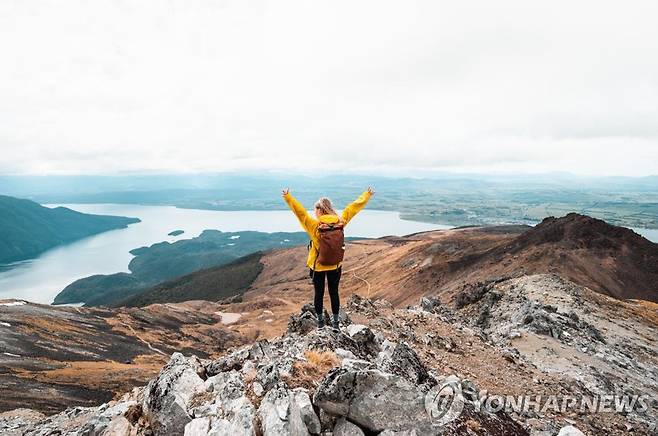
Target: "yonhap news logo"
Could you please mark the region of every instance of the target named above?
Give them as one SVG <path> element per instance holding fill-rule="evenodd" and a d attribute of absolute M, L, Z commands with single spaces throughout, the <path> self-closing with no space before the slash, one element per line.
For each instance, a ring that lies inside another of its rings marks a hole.
<path fill-rule="evenodd" d="M 589 396 L 555 395 L 540 395 L 529 393 L 518 395 L 490 395 L 484 390 L 478 392 L 473 383 L 466 379 L 462 380 L 453 375 L 446 378 L 428 391 L 424 399 L 426 411 L 433 425 L 442 426 L 454 421 L 461 416 L 467 402 L 470 409 L 478 413 L 483 411 L 490 413 L 506 412 L 527 413 L 531 411 L 537 414 L 575 412 L 582 414 L 609 413 L 627 414 L 632 412 L 647 418 L 645 422 L 651 422 L 655 431 L 655 413 L 658 398 L 648 395 L 617 395 L 613 394 Z"/>
<path fill-rule="evenodd" d="M 464 399 L 461 381 L 455 377 L 448 377 L 443 382 L 438 384 L 429 390 L 425 396 L 425 408 L 433 424 L 438 426 L 442 426 L 451 422 L 458 418 L 462 413 L 464 406 Z"/>

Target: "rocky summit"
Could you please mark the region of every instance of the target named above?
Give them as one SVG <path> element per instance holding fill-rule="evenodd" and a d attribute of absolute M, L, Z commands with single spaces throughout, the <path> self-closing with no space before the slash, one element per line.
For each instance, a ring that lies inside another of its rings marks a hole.
<path fill-rule="evenodd" d="M 472 403 L 478 396 L 468 397 L 464 405 L 467 412 L 439 429 L 426 410 L 426 396 L 431 389 L 451 380 L 436 373 L 425 365 L 415 351 L 405 341 L 391 342 L 379 332 L 360 324 L 352 324 L 348 312 L 342 320 L 349 326 L 343 331 L 310 328 L 316 323 L 306 306 L 300 315 L 291 317 L 289 329 L 284 335 L 270 341 L 263 340 L 236 350 L 217 360 L 203 361 L 194 356 L 185 357 L 180 353 L 174 353 L 158 375 L 144 387 L 134 389 L 118 400 L 90 408 L 77 407 L 49 417 L 23 410 L 5 413 L 1 426 L 3 434 L 44 435 L 53 434 L 106 435 L 317 435 L 321 434 L 350 435 L 382 434 L 386 435 L 461 434 L 472 426 L 490 434 L 527 435 L 529 431 L 505 413 L 476 411 Z M 460 381 L 461 385 L 477 390 L 469 381 Z"/>
<path fill-rule="evenodd" d="M 526 435 L 639 434 L 651 434 L 654 409 L 590 415 L 558 408 L 519 410 L 491 407 L 491 394 L 559 394 L 576 396 L 625 393 L 656 395 L 656 352 L 654 340 L 638 331 L 650 331 L 647 326 L 612 320 L 606 306 L 614 305 L 617 312 L 642 309 L 593 292 L 555 276 L 541 275 L 490 282 L 464 290 L 456 307 L 447 307 L 438 300 L 427 296 L 413 306 L 397 309 L 384 299 L 374 300 L 353 295 L 341 315 L 342 330 L 318 329 L 311 305 L 304 305 L 299 313 L 290 316 L 285 333 L 230 350 L 219 358 L 211 359 L 176 352 L 149 383 L 97 407 L 73 407 L 50 417 L 24 408 L 0 414 L 0 433 L 8 435 L 332 435 L 337 436 L 356 435 Z"/>

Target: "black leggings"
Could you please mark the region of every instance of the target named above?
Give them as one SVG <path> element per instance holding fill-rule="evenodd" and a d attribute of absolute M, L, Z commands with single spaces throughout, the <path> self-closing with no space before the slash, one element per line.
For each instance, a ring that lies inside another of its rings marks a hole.
<path fill-rule="evenodd" d="M 317 315 L 323 313 L 323 303 L 325 284 L 325 277 L 328 284 L 329 293 L 331 302 L 332 314 L 339 314 L 340 302 L 338 289 L 341 275 L 341 267 L 337 268 L 339 269 L 327 271 L 316 271 L 310 270 L 310 276 L 312 277 L 315 291 L 314 296 L 314 306 Z"/>

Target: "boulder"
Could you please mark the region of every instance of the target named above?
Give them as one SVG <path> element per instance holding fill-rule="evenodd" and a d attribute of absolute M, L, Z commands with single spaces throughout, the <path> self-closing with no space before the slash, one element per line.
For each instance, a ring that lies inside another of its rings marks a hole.
<path fill-rule="evenodd" d="M 229 413 L 225 413 L 225 417 L 230 417 L 230 420 L 226 418 L 213 422 L 209 434 L 209 435 L 254 436 L 259 435 L 259 429 L 256 416 L 256 411 L 252 404 L 244 397 L 234 404 L 234 409 Z"/>
<path fill-rule="evenodd" d="M 343 349 L 339 347 L 337 347 L 334 351 L 336 355 L 339 359 L 356 359 L 356 357 L 351 351 Z"/>
<path fill-rule="evenodd" d="M 422 297 L 420 303 L 421 308 L 425 311 L 431 313 L 437 313 L 438 309 L 441 307 L 441 303 L 439 299 L 435 297 Z"/>
<path fill-rule="evenodd" d="M 218 417 L 222 419 L 211 421 L 210 434 L 227 434 L 245 436 L 252 436 L 257 434 L 256 411 L 252 403 L 245 395 L 245 384 L 241 373 L 234 370 L 229 372 L 221 373 L 206 380 L 205 385 L 206 391 L 212 394 L 212 404 L 193 409 L 193 417 L 205 416 L 207 411 L 212 418 Z"/>
<path fill-rule="evenodd" d="M 340 332 L 336 332 L 331 329 L 324 328 L 326 329 L 317 329 L 307 335 L 304 339 L 304 345 L 306 349 L 310 349 L 318 351 L 329 351 L 333 352 L 337 347 L 343 350 L 341 352 L 348 351 L 358 358 L 367 358 L 371 355 L 363 348 L 362 344 L 358 343 L 347 334 Z"/>
<path fill-rule="evenodd" d="M 197 392 L 204 390 L 204 382 L 199 375 L 201 365 L 196 357 L 185 358 L 181 353 L 174 353 L 169 361 L 160 372 L 157 377 L 148 384 L 143 404 L 144 414 L 155 435 L 183 434 L 185 427 L 192 419 L 188 412 L 189 402 Z"/>
<path fill-rule="evenodd" d="M 403 430 L 397 431 L 389 430 L 385 430 L 378 435 L 379 436 L 426 436 L 422 433 L 420 433 L 413 429 L 411 430 Z"/>
<path fill-rule="evenodd" d="M 335 426 L 333 430 L 333 436 L 365 436 L 364 432 L 357 426 L 343 418 L 337 419 L 337 421 Z"/>
<path fill-rule="evenodd" d="M 311 434 L 307 426 L 309 421 L 312 428 L 316 431 L 319 427 L 319 421 L 315 415 L 315 420 L 309 415 L 308 410 L 304 396 L 301 392 L 290 391 L 283 386 L 279 385 L 268 392 L 263 399 L 258 410 L 258 415 L 260 419 L 263 436 L 282 436 L 287 435 L 310 436 Z"/>
<path fill-rule="evenodd" d="M 256 342 L 249 350 L 249 359 L 257 362 L 261 362 L 268 359 L 272 357 L 273 353 L 274 353 L 272 345 L 265 338 Z"/>
<path fill-rule="evenodd" d="M 558 436 L 585 436 L 579 429 L 574 426 L 570 425 L 569 425 L 560 429 Z"/>
<path fill-rule="evenodd" d="M 256 377 L 256 380 L 266 392 L 279 382 L 280 378 L 280 367 L 279 362 L 274 362 L 263 366 L 258 369 Z"/>
<path fill-rule="evenodd" d="M 184 432 L 184 436 L 207 436 L 210 430 L 210 417 L 204 417 L 202 418 L 196 418 L 189 422 L 185 427 Z"/>
<path fill-rule="evenodd" d="M 405 378 L 414 384 L 422 384 L 431 379 L 425 366 L 420 360 L 417 354 L 404 342 L 400 342 L 395 347 L 389 356 L 382 359 L 381 368 L 385 371 Z M 432 384 L 436 384 L 434 380 Z"/>
<path fill-rule="evenodd" d="M 314 435 L 320 434 L 321 430 L 321 424 L 319 419 L 314 410 L 309 394 L 305 389 L 298 388 L 293 390 L 294 396 L 294 406 L 296 411 L 298 412 L 307 428 L 308 432 Z"/>
<path fill-rule="evenodd" d="M 424 406 L 424 394 L 406 378 L 375 369 L 359 370 L 343 367 L 332 370 L 319 385 L 314 396 L 314 403 L 329 414 L 344 416 L 352 422 L 371 432 L 380 432 L 385 429 L 397 430 L 415 428 L 422 428 L 430 425 L 428 416 Z"/>
<path fill-rule="evenodd" d="M 223 372 L 234 370 L 240 370 L 243 366 L 245 362 L 249 357 L 250 349 L 243 348 L 219 359 L 212 362 L 205 367 L 207 376 L 213 376 Z"/>
<path fill-rule="evenodd" d="M 304 335 L 317 328 L 317 317 L 309 312 L 305 312 L 300 315 L 291 315 L 288 322 L 287 333 L 297 333 L 301 335 Z"/>
<path fill-rule="evenodd" d="M 136 401 L 125 401 L 127 402 L 107 403 L 99 406 L 98 415 L 93 417 L 82 426 L 82 434 L 110 434 L 119 436 L 124 435 L 130 435 L 133 427 L 129 420 L 124 416 L 128 410 L 137 405 Z"/>
<path fill-rule="evenodd" d="M 380 350 L 380 345 L 371 329 L 362 324 L 350 324 L 346 330 L 349 337 L 353 339 L 362 351 L 375 357 Z"/>
<path fill-rule="evenodd" d="M 122 436 L 132 436 L 133 432 L 133 427 L 128 420 L 128 419 L 123 416 L 117 416 L 110 421 L 104 429 L 101 434 L 103 435 Z"/>

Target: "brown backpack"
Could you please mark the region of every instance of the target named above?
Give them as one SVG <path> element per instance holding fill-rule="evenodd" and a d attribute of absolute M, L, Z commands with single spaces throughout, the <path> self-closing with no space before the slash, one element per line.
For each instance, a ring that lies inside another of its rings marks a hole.
<path fill-rule="evenodd" d="M 344 225 L 340 223 L 331 224 L 321 223 L 318 228 L 319 232 L 319 253 L 316 262 L 325 265 L 338 265 L 343 259 L 345 250 L 344 235 Z"/>

